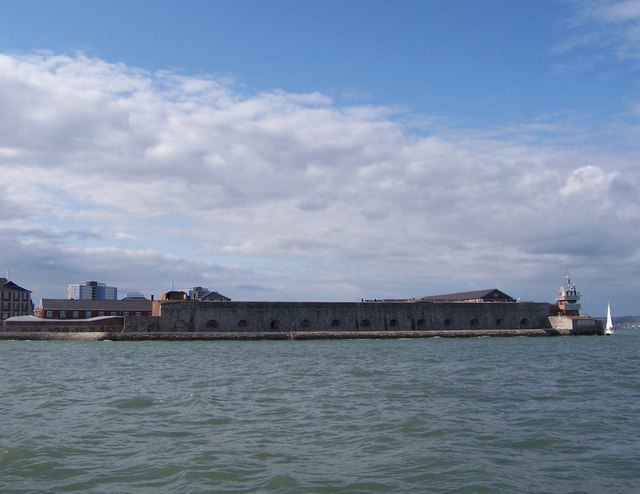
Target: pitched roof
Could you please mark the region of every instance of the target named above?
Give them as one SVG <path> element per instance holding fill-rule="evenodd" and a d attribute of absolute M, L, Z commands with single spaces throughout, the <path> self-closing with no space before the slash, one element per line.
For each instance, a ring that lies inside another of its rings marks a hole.
<path fill-rule="evenodd" d="M 0 278 L 0 286 L 4 289 L 14 290 L 16 291 L 29 292 L 29 290 L 23 288 L 17 285 L 13 282 L 8 280 L 5 278 Z"/>
<path fill-rule="evenodd" d="M 210 291 L 204 295 L 199 298 L 199 300 L 206 301 L 231 301 L 231 299 L 219 293 L 214 291 Z"/>
<path fill-rule="evenodd" d="M 64 299 L 41 299 L 40 308 L 46 310 L 102 310 L 106 311 L 115 310 L 142 311 L 151 311 L 152 305 L 152 301 L 145 299 L 101 300 L 86 300 Z"/>
<path fill-rule="evenodd" d="M 427 296 L 419 299 L 423 301 L 444 302 L 480 301 L 491 302 L 491 301 L 508 302 L 515 302 L 515 299 L 503 292 L 495 288 L 490 289 L 478 290 L 473 291 L 453 293 L 439 295 Z"/>

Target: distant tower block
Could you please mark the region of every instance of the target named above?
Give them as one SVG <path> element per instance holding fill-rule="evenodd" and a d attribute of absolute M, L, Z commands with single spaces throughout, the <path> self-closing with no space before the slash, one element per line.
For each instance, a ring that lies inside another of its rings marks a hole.
<path fill-rule="evenodd" d="M 108 286 L 104 283 L 99 283 L 95 281 L 83 281 L 85 282 L 74 284 L 69 284 L 67 291 L 67 298 L 77 300 L 117 300 L 117 288 Z"/>

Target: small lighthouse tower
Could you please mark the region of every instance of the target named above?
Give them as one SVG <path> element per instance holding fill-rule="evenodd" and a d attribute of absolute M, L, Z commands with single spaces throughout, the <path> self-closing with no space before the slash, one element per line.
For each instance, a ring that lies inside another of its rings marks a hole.
<path fill-rule="evenodd" d="M 575 285 L 571 282 L 568 271 L 565 276 L 565 284 L 559 290 L 556 302 L 561 314 L 569 316 L 579 316 L 581 307 L 580 300 L 580 294 L 576 289 Z"/>

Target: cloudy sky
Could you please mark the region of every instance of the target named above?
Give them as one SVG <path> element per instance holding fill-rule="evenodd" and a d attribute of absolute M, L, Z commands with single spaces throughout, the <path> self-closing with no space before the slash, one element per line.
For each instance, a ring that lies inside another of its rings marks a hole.
<path fill-rule="evenodd" d="M 615 315 L 640 314 L 640 1 L 572 0 L 361 0 L 66 1 L 0 0 L 0 274 L 33 291 L 33 299 L 66 297 L 66 285 L 89 279 L 148 295 L 200 285 L 239 300 L 295 300 L 350 301 L 365 298 L 401 298 L 496 287 L 522 300 L 553 301 L 568 269 L 582 294 L 585 311 L 602 316 L 610 299 Z"/>

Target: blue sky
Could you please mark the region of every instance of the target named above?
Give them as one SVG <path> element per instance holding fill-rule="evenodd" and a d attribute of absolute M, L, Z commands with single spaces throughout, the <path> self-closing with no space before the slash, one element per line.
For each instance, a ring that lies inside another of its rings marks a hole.
<path fill-rule="evenodd" d="M 341 1 L 0 1 L 0 264 L 9 267 L 13 281 L 34 291 L 34 299 L 64 297 L 67 283 L 93 279 L 130 291 L 159 295 L 173 281 L 177 289 L 203 285 L 238 300 L 358 300 L 362 298 L 407 297 L 494 287 L 525 300 L 553 300 L 568 268 L 583 295 L 586 311 L 603 315 L 608 299 L 617 315 L 639 313 L 640 178 L 638 174 L 640 98 L 640 1 L 509 1 L 505 0 Z"/>

